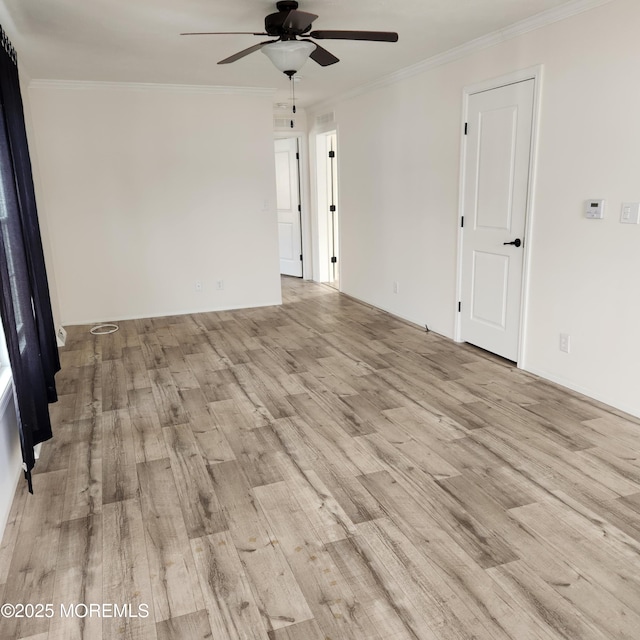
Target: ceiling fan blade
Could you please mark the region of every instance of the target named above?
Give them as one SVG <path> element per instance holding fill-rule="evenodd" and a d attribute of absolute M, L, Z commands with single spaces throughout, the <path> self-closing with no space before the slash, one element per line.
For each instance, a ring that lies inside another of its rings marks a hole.
<path fill-rule="evenodd" d="M 283 29 L 286 31 L 293 30 L 291 31 L 303 32 L 308 29 L 309 29 L 312 24 L 318 17 L 317 15 L 297 10 L 290 10 L 284 19 L 283 24 Z"/>
<path fill-rule="evenodd" d="M 315 43 L 316 49 L 310 54 L 310 58 L 323 67 L 331 65 L 335 63 L 339 62 L 339 58 L 338 58 L 326 49 Z"/>
<path fill-rule="evenodd" d="M 259 50 L 263 46 L 273 42 L 277 42 L 277 40 L 272 40 L 268 41 L 262 42 L 239 52 L 225 59 L 218 62 L 217 64 L 228 64 L 236 61 L 254 52 Z"/>
<path fill-rule="evenodd" d="M 394 32 L 364 31 L 336 30 L 319 30 L 310 32 L 307 36 L 317 39 L 333 39 L 356 40 L 391 42 L 398 42 L 398 34 Z"/>
<path fill-rule="evenodd" d="M 186 36 L 193 35 L 243 35 L 266 36 L 270 35 L 266 33 L 242 32 L 187 32 L 185 33 L 180 33 L 181 36 L 188 35 Z"/>

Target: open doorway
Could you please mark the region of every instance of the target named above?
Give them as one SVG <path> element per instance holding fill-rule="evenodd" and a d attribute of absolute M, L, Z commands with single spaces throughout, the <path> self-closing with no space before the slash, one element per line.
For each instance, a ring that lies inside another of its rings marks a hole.
<path fill-rule="evenodd" d="M 318 239 L 319 281 L 326 283 L 339 290 L 340 274 L 339 227 L 337 153 L 337 134 L 335 130 L 318 134 L 316 138 L 317 195 L 318 227 L 317 241 Z"/>

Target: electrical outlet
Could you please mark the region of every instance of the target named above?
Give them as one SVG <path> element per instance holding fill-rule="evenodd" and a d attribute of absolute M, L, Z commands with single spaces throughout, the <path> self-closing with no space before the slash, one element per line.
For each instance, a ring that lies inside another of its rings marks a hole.
<path fill-rule="evenodd" d="M 560 333 L 559 348 L 561 352 L 570 353 L 570 337 L 568 334 Z"/>
<path fill-rule="evenodd" d="M 60 326 L 57 330 L 56 334 L 57 344 L 62 347 L 65 346 L 67 335 L 67 333 L 64 327 Z"/>
<path fill-rule="evenodd" d="M 195 283 L 195 291 L 198 292 L 202 292 L 203 290 L 203 284 L 201 280 L 196 280 Z"/>
<path fill-rule="evenodd" d="M 223 280 L 220 280 L 216 281 L 216 289 L 219 290 L 223 290 L 224 288 L 224 282 Z"/>
<path fill-rule="evenodd" d="M 393 292 L 394 294 L 398 294 L 399 292 L 399 285 L 397 281 L 394 281 L 393 284 Z"/>

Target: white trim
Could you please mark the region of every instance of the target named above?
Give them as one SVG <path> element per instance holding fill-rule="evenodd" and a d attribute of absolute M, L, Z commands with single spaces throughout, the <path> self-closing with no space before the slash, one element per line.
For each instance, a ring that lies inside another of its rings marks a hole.
<path fill-rule="evenodd" d="M 156 312 L 152 314 L 148 314 L 123 316 L 116 318 L 111 317 L 107 318 L 72 320 L 65 320 L 63 325 L 70 326 L 80 326 L 100 324 L 107 322 L 119 322 L 133 320 L 139 320 L 151 318 L 159 318 L 188 315 L 207 313 L 212 313 L 275 306 L 282 306 L 281 300 L 261 304 L 255 304 L 238 306 L 214 308 L 173 311 Z"/>
<path fill-rule="evenodd" d="M 3 494 L 0 498 L 0 541 L 4 534 L 11 511 L 11 506 L 22 471 L 22 460 L 20 450 L 20 440 L 16 433 L 14 440 L 9 435 L 15 426 L 11 417 L 11 425 L 7 424 L 7 412 L 12 411 L 12 417 L 16 410 L 12 410 L 14 397 L 11 371 L 8 366 L 2 366 L 0 370 L 0 429 L 6 430 L 5 437 L 9 437 L 13 442 L 12 450 L 6 452 L 10 464 L 0 470 L 0 478 Z"/>
<path fill-rule="evenodd" d="M 0 417 L 3 416 L 10 401 L 13 401 L 13 396 L 12 373 L 9 366 L 2 366 L 0 369 Z"/>
<path fill-rule="evenodd" d="M 313 280 L 313 257 L 314 253 L 312 239 L 312 209 L 309 178 L 310 176 L 310 156 L 308 135 L 302 132 L 299 139 L 300 167 L 300 191 L 302 212 L 303 272 L 303 280 Z"/>
<path fill-rule="evenodd" d="M 334 98 L 319 102 L 307 108 L 314 116 L 318 112 L 327 109 L 340 102 L 385 87 L 435 68 L 463 58 L 473 53 L 511 39 L 609 3 L 615 0 L 573 0 L 575 1 L 548 10 L 518 22 L 510 26 L 485 35 L 387 75 L 371 82 L 348 91 Z"/>
<path fill-rule="evenodd" d="M 338 259 L 338 284 L 337 289 L 333 284 L 329 285 L 329 272 L 324 270 L 328 268 L 330 257 L 328 231 L 328 221 L 329 205 L 323 201 L 322 190 L 326 194 L 328 183 L 328 177 L 326 169 L 319 169 L 323 162 L 326 168 L 327 148 L 326 140 L 329 135 L 336 135 L 336 147 L 339 147 L 339 127 L 335 121 L 318 129 L 312 129 L 309 135 L 312 145 L 312 163 L 310 167 L 310 178 L 313 201 L 312 232 L 312 244 L 314 252 L 313 261 L 314 268 L 313 281 L 330 286 L 335 290 L 342 292 L 341 264 L 342 250 L 342 234 L 340 222 L 340 165 L 339 152 L 336 148 L 337 197 L 336 208 L 338 219 L 337 255 Z M 326 238 L 327 242 L 323 243 L 321 239 L 322 235 L 321 228 L 327 229 Z"/>
<path fill-rule="evenodd" d="M 544 66 L 540 65 L 527 71 L 531 73 L 534 81 L 534 88 L 529 175 L 525 224 L 525 239 L 522 280 L 520 326 L 517 367 L 521 369 L 526 369 L 527 363 L 527 341 L 529 322 L 530 287 L 533 237 L 533 227 L 535 212 L 535 198 L 537 179 L 538 155 L 540 132 L 541 112 L 544 70 Z"/>
<path fill-rule="evenodd" d="M 456 280 L 456 287 L 454 305 L 454 325 L 453 338 L 455 342 L 462 342 L 461 327 L 461 314 L 459 310 L 459 306 L 462 298 L 462 271 L 463 233 L 462 221 L 464 213 L 464 191 L 466 176 L 467 138 L 464 132 L 465 125 L 468 119 L 468 101 L 469 95 L 463 88 L 462 97 L 462 108 L 460 130 L 460 147 L 459 151 L 460 167 L 458 197 L 457 232 L 457 241 Z"/>
<path fill-rule="evenodd" d="M 537 65 L 528 68 L 517 70 L 508 74 L 484 80 L 464 87 L 462 95 L 467 97 L 471 95 L 487 91 L 536 78 L 541 72 L 543 65 Z"/>
<path fill-rule="evenodd" d="M 613 399 L 593 389 L 583 387 L 570 380 L 544 370 L 533 367 L 534 368 L 527 368 L 526 371 L 543 379 L 554 383 L 581 394 L 590 399 L 603 403 L 616 410 L 622 411 L 640 419 L 640 410 L 636 407 L 631 407 L 622 403 L 617 399 Z"/>
<path fill-rule="evenodd" d="M 30 81 L 28 86 L 35 89 L 44 88 L 52 88 L 78 90 L 119 90 L 142 91 L 156 91 L 176 93 L 192 93 L 234 95 L 252 95 L 273 96 L 277 90 L 276 88 L 248 87 L 169 84 L 126 82 L 78 81 L 36 79 Z"/>
<path fill-rule="evenodd" d="M 464 214 L 464 191 L 467 150 L 467 137 L 464 133 L 464 126 L 467 121 L 469 100 L 472 95 L 523 81 L 534 80 L 534 85 L 531 140 L 529 162 L 529 175 L 527 188 L 523 264 L 517 363 L 518 368 L 526 369 L 526 341 L 528 325 L 529 296 L 531 265 L 531 247 L 533 235 L 534 203 L 541 107 L 543 70 L 543 64 L 463 87 L 463 102 L 461 126 L 461 142 L 458 217 L 459 222 Z M 455 342 L 462 342 L 461 315 L 457 309 L 458 301 L 462 301 L 462 254 L 464 230 L 458 221 L 457 253 L 456 298 L 454 337 Z"/>

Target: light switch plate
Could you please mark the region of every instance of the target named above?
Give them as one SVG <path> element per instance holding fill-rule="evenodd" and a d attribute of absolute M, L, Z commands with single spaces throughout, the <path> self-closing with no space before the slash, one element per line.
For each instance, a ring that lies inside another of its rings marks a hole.
<path fill-rule="evenodd" d="M 638 224 L 640 221 L 640 203 L 636 202 L 626 202 L 622 204 L 620 222 L 626 224 Z"/>

